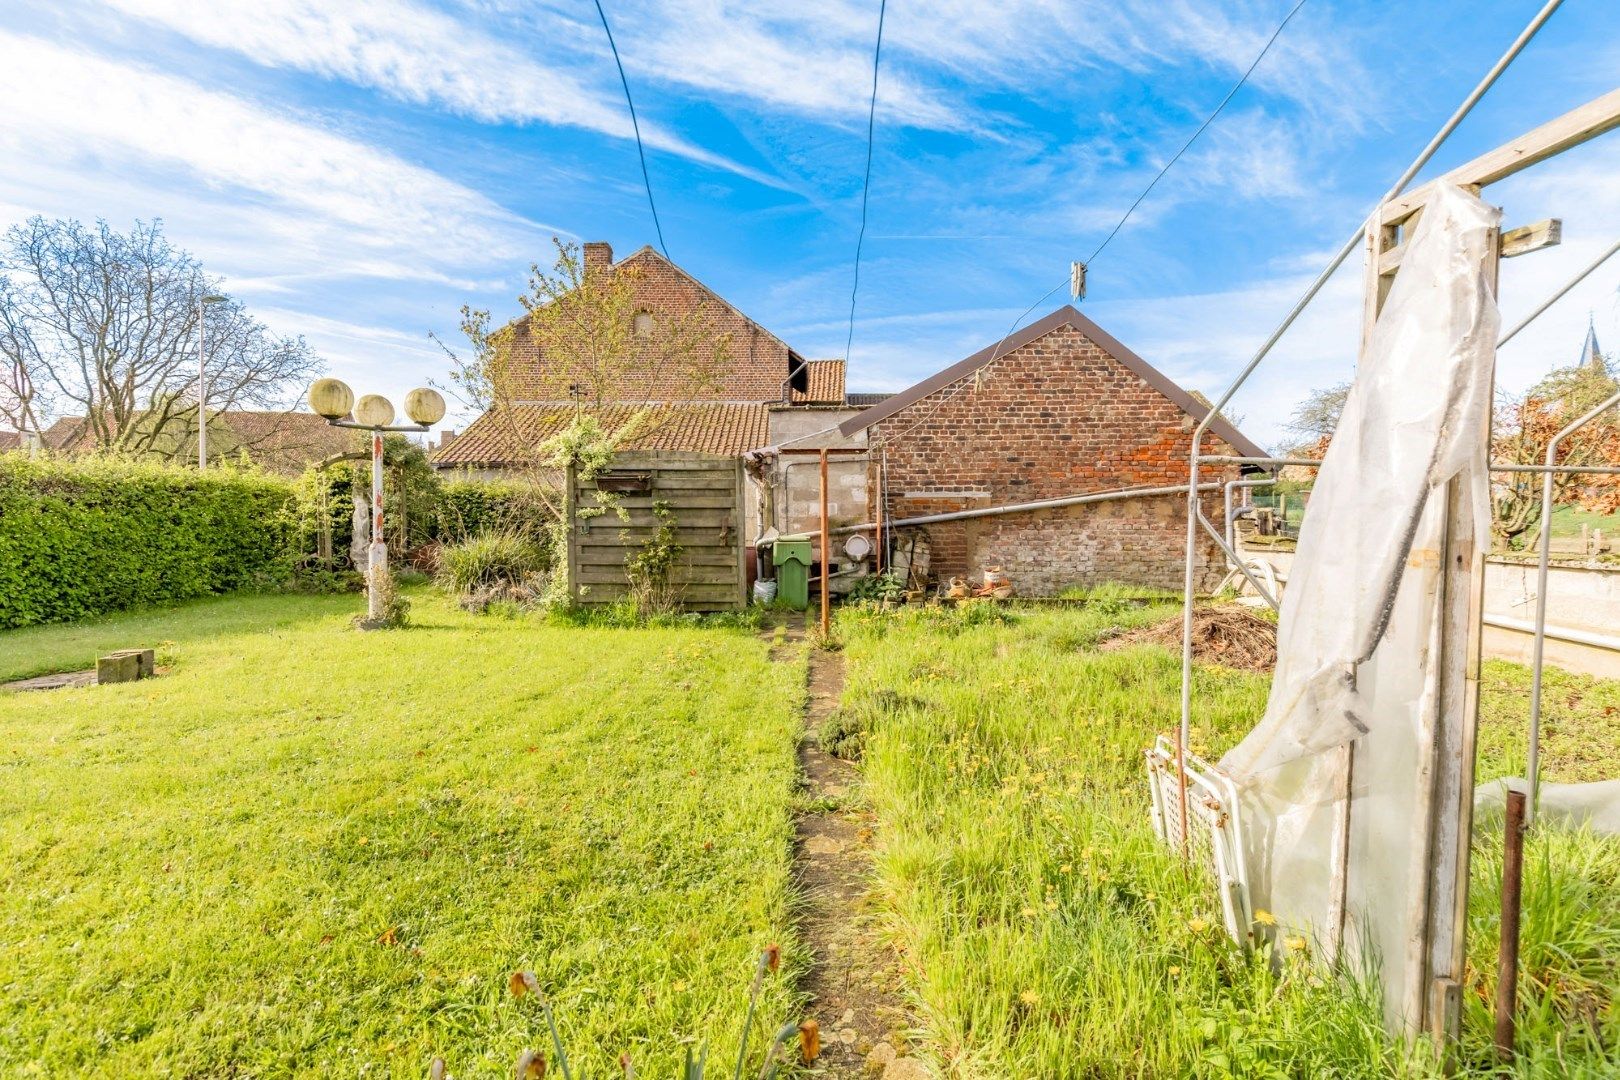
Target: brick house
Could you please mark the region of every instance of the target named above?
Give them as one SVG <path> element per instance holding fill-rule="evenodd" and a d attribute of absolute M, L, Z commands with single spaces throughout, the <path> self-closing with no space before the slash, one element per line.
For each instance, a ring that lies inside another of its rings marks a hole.
<path fill-rule="evenodd" d="M 620 445 L 624 450 L 668 450 L 737 455 L 768 442 L 770 409 L 844 404 L 844 360 L 807 360 L 772 333 L 648 245 L 614 263 L 610 244 L 594 242 L 583 244 L 583 273 L 626 273 L 632 277 L 636 325 L 665 315 L 684 316 L 696 310 L 705 313 L 706 334 L 727 335 L 727 347 L 711 372 L 713 383 L 696 396 L 662 372 L 651 341 L 639 370 L 626 376 L 613 401 L 605 402 L 596 415 L 610 433 L 638 418 Z M 516 366 L 516 416 L 506 423 L 481 415 L 464 432 L 446 441 L 431 457 L 436 468 L 495 474 L 521 460 L 511 442 L 517 436 L 531 447 L 569 424 L 577 408 L 542 354 L 523 317 L 510 324 L 507 346 Z"/>
<path fill-rule="evenodd" d="M 989 511 L 1035 501 L 1125 489 L 1186 485 L 1192 430 L 1208 408 L 1071 306 L 1065 306 L 1015 334 L 854 416 L 839 428 L 845 436 L 865 432 L 872 450 L 868 497 L 875 499 L 881 470 L 887 520 L 900 527 L 906 519 L 969 510 Z M 924 525 L 935 578 L 974 577 L 984 567 L 999 565 L 1025 595 L 1053 594 L 1067 586 L 1117 581 L 1179 588 L 1182 582 L 1186 519 L 1182 494 L 1172 494 L 1037 510 L 1004 512 Z M 1211 426 L 1204 452 L 1263 457 L 1264 451 L 1220 417 Z M 1214 543 L 1200 539 L 1201 581 L 1206 588 L 1219 579 L 1224 563 Z M 1206 470 L 1209 480 L 1236 478 L 1237 465 Z M 1221 497 L 1207 495 L 1207 516 L 1219 523 Z"/>

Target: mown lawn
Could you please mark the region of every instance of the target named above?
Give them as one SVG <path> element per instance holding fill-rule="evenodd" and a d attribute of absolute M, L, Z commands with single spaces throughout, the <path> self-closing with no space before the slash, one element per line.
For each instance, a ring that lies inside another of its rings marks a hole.
<path fill-rule="evenodd" d="M 850 666 L 843 708 L 870 726 L 864 765 L 867 793 L 878 815 L 883 905 L 905 956 L 930 1051 L 948 1077 L 1229 1076 L 1305 1077 L 1427 1074 L 1428 1062 L 1403 1056 L 1384 1036 L 1374 995 L 1346 981 L 1320 975 L 1301 953 L 1284 957 L 1278 971 L 1227 946 L 1213 894 L 1186 874 L 1150 832 L 1141 752 L 1178 714 L 1179 656 L 1154 645 L 1107 652 L 1094 648 L 1105 629 L 1164 618 L 1173 608 L 1128 608 L 1116 602 L 1087 610 L 843 615 L 839 624 Z M 1614 842 L 1539 833 L 1528 854 L 1522 1074 L 1613 1076 L 1620 1072 L 1620 850 Z M 1487 1073 L 1500 845 L 1492 836 L 1479 840 L 1471 920 L 1475 977 L 1467 1005 L 1466 1066 Z M 1618 687 L 1559 675 L 1546 759 L 1549 779 L 1585 778 L 1590 766 L 1575 729 L 1612 733 Z M 1194 749 L 1214 756 L 1233 743 L 1262 711 L 1268 679 L 1217 668 L 1199 669 Z M 1518 668 L 1492 663 L 1488 669 L 1482 780 L 1517 768 L 1510 748 L 1522 739 L 1525 689 Z"/>
<path fill-rule="evenodd" d="M 0 697 L 0 1076 L 424 1076 L 431 1056 L 442 1053 L 457 1077 L 508 1075 L 519 1048 L 547 1045 L 532 999 L 513 1000 L 505 980 L 518 967 L 537 972 L 576 1060 L 600 1076 L 627 1050 L 645 1075 L 673 1073 L 685 1038 L 709 1039 L 720 1061 L 734 1052 L 754 956 L 772 940 L 792 948 L 789 912 L 790 818 L 802 677 L 750 632 L 701 628 L 610 630 L 467 616 L 429 593 L 416 594 L 412 629 L 361 634 L 349 628 L 359 597 L 227 599 L 80 626 L 0 634 L 8 674 L 77 665 L 109 646 L 160 643 L 172 671 L 154 682 Z M 761 1014 L 773 1028 L 795 1005 L 787 976 L 773 983 Z"/>

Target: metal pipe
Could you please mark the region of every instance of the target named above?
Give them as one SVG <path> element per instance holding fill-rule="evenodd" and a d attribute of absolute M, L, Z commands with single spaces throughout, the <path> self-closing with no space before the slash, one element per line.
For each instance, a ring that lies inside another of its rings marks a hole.
<path fill-rule="evenodd" d="M 1554 475 L 1550 468 L 1555 464 L 1558 447 L 1562 440 L 1620 402 L 1619 391 L 1571 422 L 1549 440 L 1544 461 L 1549 470 L 1543 473 L 1543 481 L 1537 573 L 1537 588 L 1531 686 L 1528 776 L 1530 787 L 1530 796 L 1527 820 L 1533 823 L 1539 794 L 1539 745 L 1548 577 L 1549 570 L 1552 508 Z"/>
<path fill-rule="evenodd" d="M 884 548 L 884 506 L 885 502 L 884 483 L 884 467 L 886 463 L 886 453 L 880 451 L 878 474 L 876 485 L 876 500 L 875 517 L 876 523 L 875 566 L 877 575 L 883 574 L 885 557 Z"/>
<path fill-rule="evenodd" d="M 1620 652 L 1620 637 L 1606 635 L 1586 630 L 1542 623 L 1545 638 L 1611 651 Z M 1485 625 L 1520 633 L 1535 634 L 1535 622 L 1488 614 L 1482 620 Z"/>
<path fill-rule="evenodd" d="M 1239 559 L 1235 551 L 1227 546 L 1220 533 L 1201 511 L 1198 514 L 1198 520 L 1212 538 L 1222 549 L 1230 560 L 1274 611 L 1280 611 L 1280 604 L 1260 582 L 1246 564 Z"/>
<path fill-rule="evenodd" d="M 884 527 L 890 531 L 901 528 L 981 517 L 992 516 L 1140 497 L 1151 497 L 1183 494 L 1186 489 L 1182 484 L 1159 487 L 1121 489 L 984 508 L 949 512 L 887 521 Z M 875 527 L 874 521 L 854 525 L 842 526 L 831 531 L 836 534 L 865 531 Z M 1213 492 L 1219 490 L 1221 485 L 1207 482 L 1200 490 Z"/>
<path fill-rule="evenodd" d="M 206 401 L 207 388 L 206 375 L 205 319 L 207 299 L 199 296 L 198 305 L 198 360 L 199 364 L 198 381 L 199 414 L 198 423 L 198 463 L 199 471 L 206 470 L 207 458 L 206 427 L 207 422 Z"/>
<path fill-rule="evenodd" d="M 384 536 L 384 500 L 383 491 L 384 437 L 381 429 L 372 432 L 372 531 L 367 570 L 368 588 L 368 621 L 377 624 L 383 619 L 382 600 L 378 576 L 386 573 L 387 550 Z"/>
<path fill-rule="evenodd" d="M 1236 550 L 1235 523 L 1233 517 L 1233 490 L 1240 487 L 1245 489 L 1273 485 L 1278 481 L 1276 477 L 1249 480 L 1237 479 L 1225 483 L 1223 497 L 1225 518 L 1224 518 L 1227 542 L 1229 548 Z"/>
<path fill-rule="evenodd" d="M 1504 849 L 1501 894 L 1501 910 L 1494 1034 L 1495 1049 L 1499 1060 L 1510 1060 L 1515 1053 L 1515 1017 L 1522 903 L 1523 841 L 1526 824 L 1527 799 L 1524 793 L 1509 790 L 1506 797 Z"/>
<path fill-rule="evenodd" d="M 1611 257 L 1620 249 L 1620 240 L 1615 243 L 1594 261 L 1568 281 L 1498 340 L 1498 348 L 1504 345 Z"/>
<path fill-rule="evenodd" d="M 823 645 L 830 637 L 830 596 L 828 582 L 830 571 L 830 539 L 828 523 L 828 450 L 824 447 L 820 452 L 820 537 L 821 559 L 820 625 Z"/>
<path fill-rule="evenodd" d="M 1620 466 L 1577 466 L 1534 464 L 1494 463 L 1487 466 L 1491 473 L 1541 473 L 1545 472 L 1605 475 L 1620 474 Z M 1314 459 L 1249 457 L 1229 455 L 1201 455 L 1199 459 L 1203 462 L 1319 467 L 1324 463 L 1320 460 Z"/>

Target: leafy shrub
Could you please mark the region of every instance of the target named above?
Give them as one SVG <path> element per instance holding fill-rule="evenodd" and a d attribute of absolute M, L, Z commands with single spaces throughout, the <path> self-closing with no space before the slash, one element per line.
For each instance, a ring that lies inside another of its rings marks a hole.
<path fill-rule="evenodd" d="M 513 530 L 500 529 L 481 532 L 460 542 L 444 545 L 439 554 L 439 584 L 458 595 L 482 587 L 523 581 L 546 569 L 544 551 L 534 541 Z"/>
<path fill-rule="evenodd" d="M 442 546 L 438 553 L 438 584 L 458 597 L 463 607 L 473 612 L 484 612 L 494 605 L 528 608 L 545 603 L 548 584 L 547 553 L 543 545 L 514 529 L 488 530 L 459 542 Z"/>
<path fill-rule="evenodd" d="M 905 598 L 905 580 L 893 571 L 886 571 L 880 574 L 872 574 L 858 578 L 848 594 L 850 601 L 897 602 Z"/>
<path fill-rule="evenodd" d="M 107 460 L 67 461 L 0 455 L 0 628 L 73 620 L 146 604 L 221 593 L 267 581 L 284 581 L 290 574 L 292 488 L 286 481 L 267 475 L 217 468 L 204 472 L 181 467 Z"/>

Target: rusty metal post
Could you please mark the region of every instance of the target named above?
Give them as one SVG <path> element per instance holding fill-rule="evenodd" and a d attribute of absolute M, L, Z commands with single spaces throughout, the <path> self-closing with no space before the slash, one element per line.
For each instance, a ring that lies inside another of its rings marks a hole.
<path fill-rule="evenodd" d="M 372 511 L 371 540 L 368 556 L 367 578 L 368 582 L 368 619 L 374 623 L 383 618 L 382 601 L 378 584 L 378 574 L 386 574 L 387 550 L 384 535 L 384 502 L 383 481 L 384 439 L 381 429 L 373 429 L 372 434 Z"/>
<path fill-rule="evenodd" d="M 1506 1060 L 1514 1056 L 1516 988 L 1519 965 L 1520 922 L 1522 903 L 1523 845 L 1527 799 L 1525 793 L 1509 790 L 1506 803 L 1497 996 L 1496 994 L 1494 1041 L 1498 1058 Z"/>
<path fill-rule="evenodd" d="M 875 513 L 876 549 L 876 573 L 880 575 L 884 572 L 884 485 L 883 462 L 880 456 L 878 467 L 878 474 L 876 486 L 877 503 Z"/>
<path fill-rule="evenodd" d="M 829 589 L 830 543 L 828 513 L 828 450 L 822 447 L 819 454 L 820 476 L 820 540 L 821 562 L 820 625 L 824 641 L 830 635 L 830 598 Z"/>

